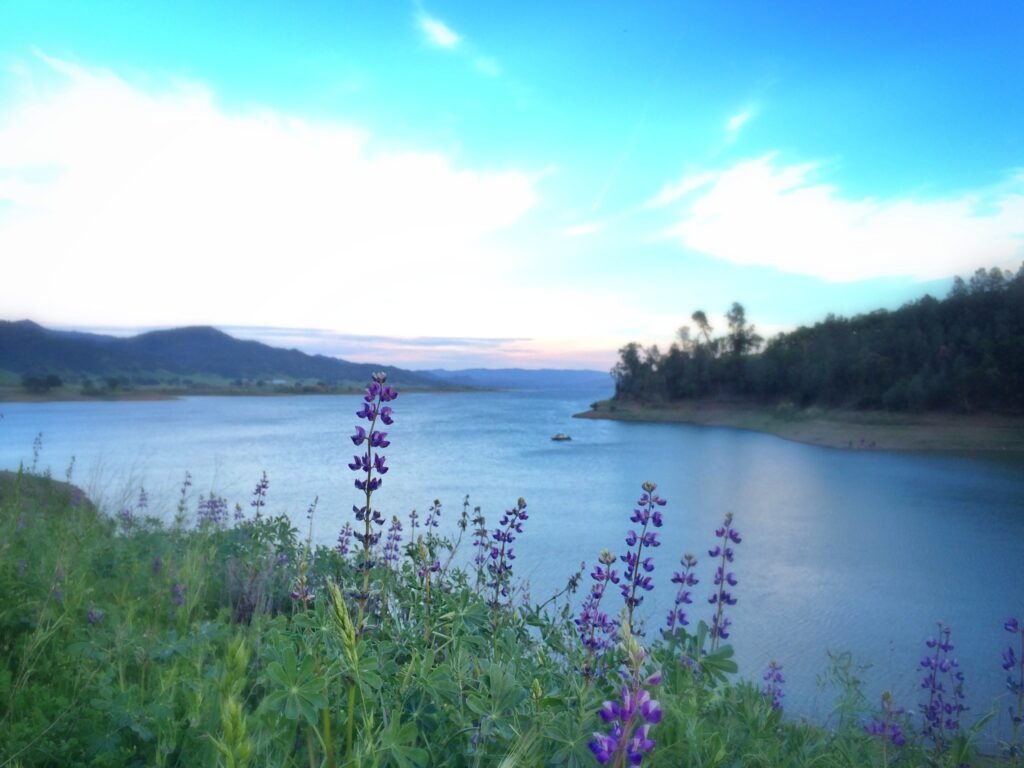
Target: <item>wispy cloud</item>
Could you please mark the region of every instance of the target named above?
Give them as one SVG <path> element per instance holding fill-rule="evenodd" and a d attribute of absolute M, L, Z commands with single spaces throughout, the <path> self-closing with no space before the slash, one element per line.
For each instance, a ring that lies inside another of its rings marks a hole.
<path fill-rule="evenodd" d="M 932 200 L 912 197 L 882 199 L 844 195 L 841 190 L 819 179 L 826 171 L 818 164 L 783 165 L 776 155 L 768 155 L 710 173 L 691 176 L 674 185 L 667 185 L 651 203 L 680 202 L 679 220 L 664 233 L 689 249 L 736 263 L 765 265 L 787 272 L 810 275 L 837 282 L 883 277 L 910 277 L 923 280 L 972 273 L 977 267 L 997 265 L 1015 267 L 1024 256 L 1024 170 L 1013 173 L 1001 184 Z"/>
<path fill-rule="evenodd" d="M 420 27 L 429 42 L 436 46 L 447 49 L 455 49 L 463 38 L 440 19 L 423 14 L 419 18 Z"/>
<path fill-rule="evenodd" d="M 502 74 L 502 70 L 499 64 L 493 58 L 484 56 L 485 57 L 478 57 L 474 59 L 474 65 L 478 71 L 490 77 L 498 77 Z"/>
<path fill-rule="evenodd" d="M 751 106 L 733 115 L 727 121 L 725 127 L 728 138 L 735 139 L 744 126 L 754 117 L 754 110 Z"/>

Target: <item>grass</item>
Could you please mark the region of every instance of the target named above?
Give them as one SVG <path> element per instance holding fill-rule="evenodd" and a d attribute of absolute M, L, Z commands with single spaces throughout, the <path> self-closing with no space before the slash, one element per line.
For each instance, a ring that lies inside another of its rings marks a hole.
<path fill-rule="evenodd" d="M 592 410 L 575 415 L 580 418 L 592 418 L 642 422 L 680 423 L 703 426 L 728 427 L 768 433 L 790 440 L 831 448 L 906 451 L 926 451 L 1024 453 L 1024 416 L 985 414 L 968 415 L 936 413 L 914 414 L 815 408 L 799 409 L 792 406 L 768 406 L 728 401 L 690 401 L 661 405 L 599 401 Z"/>

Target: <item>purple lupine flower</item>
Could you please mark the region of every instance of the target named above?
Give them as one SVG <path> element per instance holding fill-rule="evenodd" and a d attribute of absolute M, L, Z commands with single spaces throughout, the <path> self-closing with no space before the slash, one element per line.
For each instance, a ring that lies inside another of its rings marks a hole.
<path fill-rule="evenodd" d="M 656 744 L 650 737 L 650 728 L 662 720 L 662 711 L 659 703 L 651 697 L 650 689 L 660 684 L 662 675 L 655 674 L 643 679 L 640 672 L 646 653 L 635 644 L 630 653 L 630 665 L 620 692 L 620 700 L 605 700 L 598 713 L 604 723 L 611 726 L 608 733 L 594 732 L 592 741 L 588 745 L 598 762 L 604 766 L 612 762 L 615 766 L 632 765 L 641 765 L 645 755 L 651 752 Z"/>
<path fill-rule="evenodd" d="M 130 532 L 134 525 L 135 519 L 134 510 L 130 507 L 124 507 L 118 514 L 118 521 L 126 532 Z"/>
<path fill-rule="evenodd" d="M 692 604 L 692 595 L 689 589 L 700 582 L 694 571 L 698 561 L 692 553 L 685 553 L 680 562 L 683 567 L 681 571 L 674 572 L 671 581 L 678 586 L 673 606 L 669 611 L 666 622 L 665 636 L 670 639 L 676 637 L 677 629 L 687 626 L 689 622 L 684 606 Z"/>
<path fill-rule="evenodd" d="M 476 583 L 478 588 L 484 582 L 484 567 L 488 560 L 490 549 L 490 533 L 486 526 L 486 520 L 481 511 L 481 507 L 475 507 L 472 522 L 474 528 L 472 544 L 475 551 L 473 562 L 476 567 Z"/>
<path fill-rule="evenodd" d="M 96 624 L 103 620 L 106 614 L 102 609 L 90 608 L 87 613 L 87 621 L 91 624 Z"/>
<path fill-rule="evenodd" d="M 176 606 L 180 606 L 185 604 L 187 587 L 184 583 L 175 583 L 172 587 L 171 593 L 172 591 L 171 601 Z"/>
<path fill-rule="evenodd" d="M 882 694 L 882 708 L 881 719 L 873 720 L 864 726 L 865 731 L 871 735 L 879 738 L 883 744 L 883 753 L 888 742 L 898 747 L 905 745 L 905 738 L 901 727 L 897 720 L 903 713 L 902 709 L 894 706 L 891 693 L 887 691 Z"/>
<path fill-rule="evenodd" d="M 383 561 L 390 567 L 396 566 L 400 558 L 400 551 L 402 539 L 402 525 L 397 516 L 393 516 L 387 535 L 385 539 Z"/>
<path fill-rule="evenodd" d="M 948 745 L 948 740 L 960 728 L 960 717 L 967 708 L 964 704 L 964 678 L 956 658 L 950 655 L 954 649 L 951 639 L 951 629 L 940 622 L 938 636 L 925 642 L 930 652 L 921 660 L 921 665 L 926 671 L 920 687 L 928 691 L 928 701 L 920 707 L 924 718 L 923 735 L 932 741 L 936 753 L 941 753 Z"/>
<path fill-rule="evenodd" d="M 226 499 L 211 493 L 208 498 L 201 495 L 198 504 L 196 527 L 199 529 L 209 527 L 220 528 L 227 522 L 229 513 Z"/>
<path fill-rule="evenodd" d="M 439 519 L 441 512 L 441 503 L 439 500 L 435 499 L 429 509 L 423 525 L 428 531 L 432 527 L 437 528 L 439 525 Z"/>
<path fill-rule="evenodd" d="M 424 561 L 417 572 L 418 578 L 422 581 L 427 578 L 428 574 L 437 573 L 440 569 L 440 564 L 439 560 L 435 559 L 431 561 Z"/>
<path fill-rule="evenodd" d="M 712 652 L 717 648 L 719 640 L 728 639 L 731 620 L 724 615 L 725 607 L 735 605 L 738 600 L 725 588 L 736 586 L 738 582 L 733 572 L 726 570 L 734 560 L 734 551 L 730 544 L 738 544 L 742 540 L 738 532 L 732 528 L 733 512 L 727 512 L 723 524 L 715 532 L 715 536 L 722 542 L 709 550 L 709 557 L 719 558 L 719 563 L 716 569 L 714 584 L 718 589 L 709 597 L 709 603 L 716 606 L 710 631 Z"/>
<path fill-rule="evenodd" d="M 372 553 L 381 536 L 373 527 L 384 527 L 384 516 L 372 506 L 372 494 L 382 485 L 382 477 L 388 470 L 384 456 L 374 450 L 386 448 L 390 445 L 385 433 L 376 429 L 378 419 L 389 424 L 393 422 L 392 411 L 388 408 L 386 421 L 382 418 L 383 408 L 382 404 L 394 400 L 398 393 L 386 383 L 386 373 L 374 373 L 363 397 L 364 405 L 355 415 L 369 422 L 368 430 L 357 424 L 355 434 L 350 438 L 357 447 L 365 446 L 364 453 L 355 457 L 349 467 L 362 475 L 354 481 L 354 486 L 365 494 L 365 504 L 352 506 L 357 521 L 363 523 L 362 530 L 353 531 L 362 548 L 360 566 L 363 572 L 363 584 L 358 596 L 359 611 L 356 629 L 361 633 L 367 604 L 369 599 L 370 571 L 374 565 Z"/>
<path fill-rule="evenodd" d="M 336 549 L 343 557 L 348 555 L 353 531 L 351 524 L 349 522 L 345 522 L 340 531 L 337 540 Z"/>
<path fill-rule="evenodd" d="M 293 601 L 308 606 L 312 604 L 315 600 L 315 594 L 313 593 L 303 577 L 299 579 L 294 589 L 291 591 L 290 596 Z"/>
<path fill-rule="evenodd" d="M 782 698 L 785 696 L 783 687 L 785 680 L 782 673 L 782 667 L 774 658 L 763 675 L 762 695 L 770 702 L 772 708 L 776 710 L 782 710 Z"/>
<path fill-rule="evenodd" d="M 625 564 L 624 581 L 619 587 L 627 608 L 627 621 L 631 634 L 641 634 L 633 622 L 633 610 L 642 603 L 644 596 L 637 590 L 648 591 L 653 589 L 652 578 L 648 574 L 654 570 L 653 558 L 643 556 L 644 549 L 660 546 L 657 533 L 648 530 L 648 526 L 661 527 L 663 523 L 662 514 L 659 508 L 665 506 L 666 501 L 655 494 L 656 484 L 646 480 L 642 485 L 643 492 L 630 519 L 634 523 L 641 524 L 640 534 L 631 529 L 627 534 L 626 541 L 628 549 L 621 557 Z"/>
<path fill-rule="evenodd" d="M 259 520 L 266 503 L 266 496 L 269 484 L 266 472 L 263 470 L 261 478 L 257 483 L 252 495 L 250 505 L 254 511 L 254 519 Z"/>
<path fill-rule="evenodd" d="M 140 488 L 136 504 L 136 511 L 143 515 L 148 509 L 148 495 L 144 488 L 140 486 Z"/>
<path fill-rule="evenodd" d="M 492 607 L 499 607 L 502 597 L 509 597 L 512 566 L 510 562 L 516 558 L 512 546 L 517 534 L 522 532 L 523 522 L 528 519 L 525 500 L 520 496 L 515 507 L 505 512 L 499 522 L 499 526 L 492 532 L 489 556 L 491 561 L 486 565 L 491 579 L 488 586 L 494 589 L 494 596 L 491 602 Z"/>
<path fill-rule="evenodd" d="M 163 568 L 163 562 L 161 557 L 157 556 L 152 563 L 151 570 L 154 575 L 158 575 L 162 572 Z"/>
<path fill-rule="evenodd" d="M 1019 732 L 1024 723 L 1024 626 L 1018 618 L 1011 617 L 1004 624 L 1004 629 L 1016 637 L 1020 654 L 1019 659 L 1012 643 L 1002 652 L 1002 669 L 1007 672 L 1006 681 L 1008 689 L 1015 702 L 1008 707 L 1008 713 L 1010 717 L 1012 726 L 1012 734 L 1009 746 L 1009 753 L 1016 758 L 1022 753 L 1022 746 L 1019 742 Z"/>
<path fill-rule="evenodd" d="M 618 572 L 611 567 L 617 560 L 616 556 L 606 549 L 599 554 L 598 562 L 590 576 L 594 583 L 583 604 L 575 621 L 581 642 L 587 651 L 587 661 L 582 673 L 588 679 L 596 675 L 595 660 L 616 641 L 618 630 L 618 623 L 600 610 L 601 603 L 609 585 L 618 584 L 620 580 Z"/>

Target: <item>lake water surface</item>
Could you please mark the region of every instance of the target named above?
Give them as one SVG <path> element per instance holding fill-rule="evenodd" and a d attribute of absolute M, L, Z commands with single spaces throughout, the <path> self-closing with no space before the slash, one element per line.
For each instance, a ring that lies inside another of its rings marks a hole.
<path fill-rule="evenodd" d="M 1012 614 L 1024 619 L 1024 461 L 1002 457 L 978 458 L 821 449 L 739 430 L 571 419 L 606 391 L 494 393 L 402 394 L 396 402 L 387 478 L 374 500 L 386 515 L 425 511 L 435 497 L 444 502 L 444 530 L 452 532 L 466 493 L 492 523 L 522 495 L 532 514 L 517 544 L 517 573 L 529 577 L 535 603 L 556 591 L 584 559 L 590 566 L 603 547 L 620 554 L 642 481 L 653 480 L 668 503 L 661 547 L 654 551 L 656 588 L 641 607 L 654 634 L 674 596 L 670 573 L 686 550 L 698 555 L 700 583 L 691 615 L 708 619 L 713 568 L 706 552 L 724 513 L 731 510 L 743 539 L 736 553 L 737 598 L 732 636 L 742 675 L 756 680 L 773 657 L 783 665 L 787 681 L 786 712 L 824 721 L 834 700 L 815 683 L 828 666 L 828 651 L 851 651 L 856 662 L 872 665 L 863 675 L 871 703 L 889 688 L 901 706 L 914 711 L 919 700 L 919 661 L 938 621 L 951 625 L 966 683 L 970 715 L 979 716 L 1001 701 L 995 732 L 1009 732 L 1000 656 L 1008 638 L 1001 625 Z M 32 465 L 34 436 L 43 434 L 38 466 L 62 479 L 74 455 L 73 479 L 113 511 L 142 484 L 150 495 L 152 513 L 171 519 L 184 473 L 192 473 L 194 495 L 213 490 L 247 509 L 251 492 L 264 469 L 270 479 L 269 509 L 288 512 L 304 531 L 306 507 L 319 496 L 313 536 L 330 543 L 358 500 L 348 467 L 358 396 L 188 398 L 176 401 L 0 404 L 0 469 Z M 549 440 L 558 431 L 574 437 L 565 444 Z"/>

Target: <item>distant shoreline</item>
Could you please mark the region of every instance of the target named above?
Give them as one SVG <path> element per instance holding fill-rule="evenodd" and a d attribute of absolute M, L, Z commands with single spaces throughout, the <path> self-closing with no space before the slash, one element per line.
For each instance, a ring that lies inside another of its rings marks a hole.
<path fill-rule="evenodd" d="M 215 397 L 264 397 L 350 395 L 363 393 L 366 389 L 353 386 L 305 391 L 294 389 L 278 389 L 218 387 L 203 387 L 176 389 L 161 389 L 127 390 L 91 395 L 73 391 L 54 391 L 36 394 L 13 388 L 7 389 L 0 387 L 0 403 L 102 402 L 159 401 L 177 400 L 186 397 L 208 396 Z M 481 391 L 475 388 L 453 386 L 434 389 L 416 386 L 402 387 L 402 392 L 430 392 L 445 393 L 465 391 Z"/>
<path fill-rule="evenodd" d="M 649 405 L 602 400 L 591 411 L 575 414 L 576 418 L 599 419 L 639 422 L 674 423 L 714 427 L 727 427 L 767 433 L 789 440 L 817 446 L 850 450 L 866 450 L 1024 454 L 1024 416 L 989 414 L 970 415 L 935 413 L 913 414 L 846 410 L 800 409 L 790 406 L 771 406 L 737 402 L 695 401 L 665 405 Z"/>

